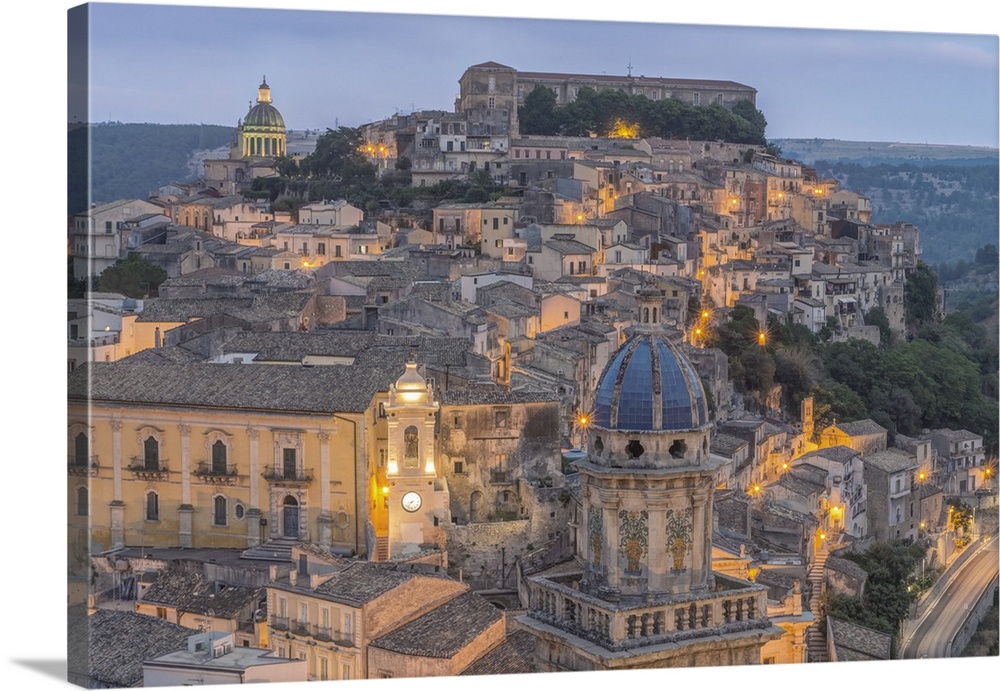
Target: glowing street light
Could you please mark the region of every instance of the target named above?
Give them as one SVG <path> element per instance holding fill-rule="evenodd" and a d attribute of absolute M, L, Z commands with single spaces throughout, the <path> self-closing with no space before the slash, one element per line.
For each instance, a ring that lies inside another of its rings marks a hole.
<path fill-rule="evenodd" d="M 766 345 L 766 333 L 763 331 L 759 331 L 757 337 L 758 344 L 762 346 Z"/>

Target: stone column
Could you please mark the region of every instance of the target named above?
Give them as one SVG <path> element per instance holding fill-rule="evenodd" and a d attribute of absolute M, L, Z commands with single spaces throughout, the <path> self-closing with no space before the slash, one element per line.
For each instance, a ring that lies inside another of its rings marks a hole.
<path fill-rule="evenodd" d="M 112 430 L 113 454 L 113 482 L 114 498 L 110 505 L 111 531 L 111 545 L 113 549 L 124 547 L 124 506 L 122 491 L 122 458 L 121 435 L 122 424 L 120 420 L 112 419 L 109 424 Z"/>
<path fill-rule="evenodd" d="M 247 533 L 247 540 L 249 547 L 259 544 L 261 540 L 261 530 L 260 521 L 263 516 L 259 502 L 259 492 L 260 472 L 258 460 L 258 444 L 259 430 L 252 427 L 247 427 L 247 437 L 249 442 L 248 459 L 248 465 L 250 496 L 250 506 L 246 513 Z"/>
<path fill-rule="evenodd" d="M 330 492 L 330 481 L 331 477 L 329 440 L 330 434 L 324 431 L 317 434 L 320 444 L 320 475 L 319 479 L 320 511 L 318 518 L 318 543 L 328 549 L 332 543 Z"/>
<path fill-rule="evenodd" d="M 656 501 L 647 501 L 648 523 L 646 574 L 647 590 L 655 592 L 659 592 L 669 589 L 673 561 L 666 542 L 666 502 L 661 499 Z"/>
<path fill-rule="evenodd" d="M 700 491 L 692 497 L 692 537 L 694 541 L 692 552 L 691 577 L 692 590 L 701 590 L 707 587 L 708 570 L 711 563 L 711 533 L 706 534 L 706 511 L 708 507 L 704 492 Z"/>
<path fill-rule="evenodd" d="M 179 527 L 179 543 L 181 547 L 189 548 L 193 546 L 192 538 L 193 530 L 193 520 L 194 508 L 191 501 L 190 425 L 180 424 L 178 428 L 180 433 L 181 443 L 181 504 L 178 509 Z"/>
<path fill-rule="evenodd" d="M 614 588 L 621 588 L 621 574 L 619 546 L 619 531 L 618 502 L 612 501 L 600 507 L 604 514 L 605 550 L 601 560 L 606 564 L 605 569 L 607 576 L 607 585 Z"/>

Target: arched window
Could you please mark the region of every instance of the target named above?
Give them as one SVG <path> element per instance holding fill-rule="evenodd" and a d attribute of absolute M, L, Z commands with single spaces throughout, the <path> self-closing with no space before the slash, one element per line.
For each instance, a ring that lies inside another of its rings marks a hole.
<path fill-rule="evenodd" d="M 643 310 L 643 317 L 642 319 L 643 323 L 649 323 L 649 318 L 650 316 L 648 307 L 644 307 Z"/>
<path fill-rule="evenodd" d="M 159 470 L 159 442 L 155 437 L 149 436 L 143 441 L 144 461 L 144 465 L 145 469 L 154 471 Z"/>
<path fill-rule="evenodd" d="M 77 515 L 83 516 L 89 514 L 89 492 L 86 486 L 82 486 L 77 488 Z"/>
<path fill-rule="evenodd" d="M 212 471 L 214 475 L 225 475 L 227 467 L 227 450 L 226 446 L 221 440 L 217 440 L 212 446 Z"/>
<path fill-rule="evenodd" d="M 652 310 L 652 323 L 656 324 L 657 322 L 657 308 L 654 307 Z"/>
<path fill-rule="evenodd" d="M 159 521 L 159 508 L 158 495 L 155 491 L 151 491 L 146 496 L 146 521 Z"/>
<path fill-rule="evenodd" d="M 75 437 L 74 444 L 74 465 L 80 467 L 85 467 L 89 465 L 89 441 L 85 433 L 81 432 Z"/>
<path fill-rule="evenodd" d="M 227 499 L 223 496 L 215 496 L 213 503 L 213 523 L 217 526 L 223 526 L 227 525 Z"/>

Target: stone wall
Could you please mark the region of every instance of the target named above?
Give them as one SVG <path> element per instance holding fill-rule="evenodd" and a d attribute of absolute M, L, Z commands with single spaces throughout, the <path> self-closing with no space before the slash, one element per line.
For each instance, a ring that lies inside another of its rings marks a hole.
<path fill-rule="evenodd" d="M 440 428 L 439 473 L 448 483 L 453 521 L 458 524 L 524 517 L 526 513 L 518 486 L 519 479 L 534 485 L 548 477 L 555 484 L 560 482 L 559 427 L 559 403 L 553 401 L 544 403 L 455 405 L 442 407 Z"/>
<path fill-rule="evenodd" d="M 317 296 L 316 314 L 316 325 L 328 325 L 337 323 L 346 319 L 346 301 L 344 296 Z"/>
<path fill-rule="evenodd" d="M 557 538 L 565 531 L 572 515 L 573 503 L 567 490 L 559 487 L 547 488 L 532 488 L 521 482 L 519 487 L 524 509 L 524 517 L 515 520 L 457 525 L 450 525 L 446 529 L 449 558 L 449 574 L 456 578 L 461 572 L 462 579 L 478 590 L 512 588 L 518 586 L 514 568 L 516 561 L 537 548 Z"/>

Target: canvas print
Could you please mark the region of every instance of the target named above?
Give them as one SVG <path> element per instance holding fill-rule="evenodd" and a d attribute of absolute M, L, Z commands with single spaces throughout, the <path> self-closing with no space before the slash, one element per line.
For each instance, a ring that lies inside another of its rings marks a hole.
<path fill-rule="evenodd" d="M 470 676 L 566 672 L 997 656 L 998 242 L 997 37 L 96 3 L 69 10 L 67 543 L 69 682 L 89 688 Z"/>

